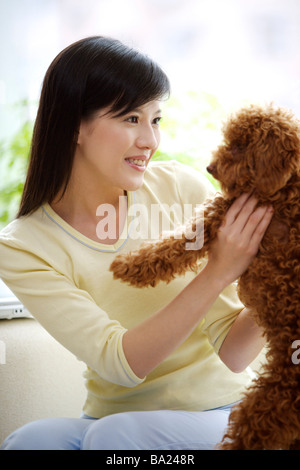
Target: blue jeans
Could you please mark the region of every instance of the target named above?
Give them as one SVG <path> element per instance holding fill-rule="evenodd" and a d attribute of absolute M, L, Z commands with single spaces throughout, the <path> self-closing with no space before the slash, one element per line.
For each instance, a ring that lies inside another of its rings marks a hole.
<path fill-rule="evenodd" d="M 29 423 L 18 429 L 8 436 L 1 446 L 1 450 L 188 450 L 211 450 L 221 440 L 227 424 L 231 406 L 206 411 L 196 412 L 166 410 L 129 412 L 115 414 L 99 419 L 85 417 L 81 418 L 48 418 Z"/>

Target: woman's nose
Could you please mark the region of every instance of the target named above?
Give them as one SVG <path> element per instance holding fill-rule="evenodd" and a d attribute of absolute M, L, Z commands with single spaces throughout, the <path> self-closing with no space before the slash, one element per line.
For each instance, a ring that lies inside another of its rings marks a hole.
<path fill-rule="evenodd" d="M 159 130 L 155 129 L 153 129 L 152 125 L 148 125 L 150 126 L 144 126 L 140 131 L 139 135 L 136 140 L 136 143 L 139 148 L 155 149 L 158 147 L 160 140 L 160 135 Z"/>

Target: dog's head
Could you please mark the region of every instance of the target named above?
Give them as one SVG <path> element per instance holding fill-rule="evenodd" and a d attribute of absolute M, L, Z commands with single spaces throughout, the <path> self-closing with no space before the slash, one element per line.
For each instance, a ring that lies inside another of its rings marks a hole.
<path fill-rule="evenodd" d="M 271 105 L 264 108 L 253 105 L 242 109 L 229 119 L 223 129 L 224 141 L 213 154 L 212 162 L 206 169 L 220 182 L 222 190 L 227 197 L 232 198 L 238 197 L 241 193 L 254 191 L 259 196 L 268 197 L 280 190 L 294 174 L 300 174 L 300 124 L 290 112 L 281 108 L 275 109 Z"/>

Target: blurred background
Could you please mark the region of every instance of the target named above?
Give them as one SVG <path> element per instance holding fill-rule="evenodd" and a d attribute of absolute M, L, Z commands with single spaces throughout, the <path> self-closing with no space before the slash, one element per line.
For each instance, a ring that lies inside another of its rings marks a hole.
<path fill-rule="evenodd" d="M 44 75 L 53 58 L 66 46 L 81 38 L 92 35 L 106 35 L 117 38 L 149 55 L 156 60 L 169 75 L 172 86 L 172 97 L 165 106 L 162 126 L 162 144 L 156 158 L 175 158 L 193 166 L 204 172 L 212 150 L 219 144 L 222 123 L 228 114 L 246 104 L 271 102 L 291 109 L 300 117 L 300 0 L 72 0 L 0 0 L 0 37 L 1 41 L 0 80 L 0 228 L 8 223 L 15 215 L 24 181 L 32 129 Z"/>

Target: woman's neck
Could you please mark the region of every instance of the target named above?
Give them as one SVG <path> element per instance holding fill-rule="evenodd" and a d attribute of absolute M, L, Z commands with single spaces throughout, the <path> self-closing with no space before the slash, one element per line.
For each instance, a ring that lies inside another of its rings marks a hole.
<path fill-rule="evenodd" d="M 63 195 L 59 194 L 51 204 L 52 209 L 64 220 L 75 229 L 92 240 L 109 245 L 116 243 L 123 230 L 126 219 L 127 211 L 127 203 L 126 192 L 118 188 L 109 188 L 109 191 L 105 191 L 103 187 L 99 188 L 90 184 L 86 185 L 82 181 L 80 185 L 73 184 L 72 178 L 65 192 Z M 102 225 L 108 227 L 104 230 L 98 230 Z M 110 230 L 113 226 L 114 230 Z"/>

